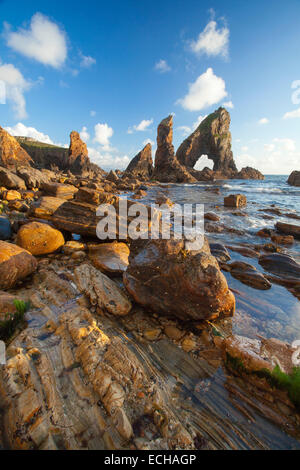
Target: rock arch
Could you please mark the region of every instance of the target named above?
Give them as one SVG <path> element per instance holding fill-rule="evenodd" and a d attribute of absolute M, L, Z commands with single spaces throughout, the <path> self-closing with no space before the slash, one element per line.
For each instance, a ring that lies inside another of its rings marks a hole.
<path fill-rule="evenodd" d="M 176 155 L 179 162 L 189 168 L 193 168 L 202 155 L 207 155 L 214 163 L 213 172 L 220 172 L 230 177 L 237 171 L 231 148 L 230 115 L 225 108 L 220 107 L 219 109 L 205 118 L 196 129 L 180 146 L 177 151 Z"/>

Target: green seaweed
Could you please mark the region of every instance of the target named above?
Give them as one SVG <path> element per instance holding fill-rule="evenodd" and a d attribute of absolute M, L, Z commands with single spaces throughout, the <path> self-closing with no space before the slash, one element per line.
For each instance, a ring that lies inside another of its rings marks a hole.
<path fill-rule="evenodd" d="M 15 314 L 5 314 L 5 320 L 0 321 L 0 340 L 7 342 L 10 340 L 18 328 L 22 327 L 24 324 L 24 317 L 26 312 L 30 307 L 30 303 L 19 300 L 14 300 L 14 304 L 17 310 Z"/>
<path fill-rule="evenodd" d="M 226 356 L 226 365 L 237 371 L 237 372 L 241 374 L 243 373 L 248 375 L 252 374 L 262 378 L 266 379 L 269 384 L 272 388 L 276 388 L 282 390 L 287 391 L 289 397 L 291 401 L 299 411 L 300 409 L 300 367 L 294 367 L 292 372 L 289 375 L 282 371 L 278 365 L 271 371 L 267 369 L 263 369 L 255 371 L 249 371 L 245 366 L 242 360 L 239 358 L 234 357 L 227 353 Z"/>

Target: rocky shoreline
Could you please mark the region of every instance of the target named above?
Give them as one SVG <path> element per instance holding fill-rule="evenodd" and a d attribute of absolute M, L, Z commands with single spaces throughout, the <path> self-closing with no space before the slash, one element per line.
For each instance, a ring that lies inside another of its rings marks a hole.
<path fill-rule="evenodd" d="M 184 240 L 117 240 L 103 243 L 96 237 L 96 228 L 101 218 L 96 212 L 101 203 L 115 207 L 122 228 L 118 206 L 122 193 L 130 196 L 129 206 L 139 199 L 150 210 L 144 199 L 151 188 L 160 188 L 160 201 L 173 205 L 164 193 L 166 186 L 160 183 L 210 181 L 219 177 L 237 177 L 237 172 L 231 151 L 228 114 L 221 108 L 187 140 L 175 155 L 172 140 L 172 117 L 163 120 L 158 129 L 158 148 L 154 168 L 149 145 L 135 157 L 125 172 L 104 172 L 89 162 L 86 146 L 77 133 L 72 132 L 70 148 L 57 168 L 41 168 L 34 165 L 33 159 L 16 140 L 3 131 L 1 135 L 0 204 L 0 329 L 7 345 L 7 364 L 0 367 L 0 443 L 4 449 L 208 449 L 273 448 L 275 435 L 278 445 L 300 448 L 300 391 L 298 371 L 294 369 L 295 348 L 285 342 L 265 337 L 249 338 L 235 334 L 232 329 L 232 317 L 241 293 L 230 285 L 229 277 L 257 291 L 268 291 L 274 285 L 284 286 L 296 299 L 300 299 L 299 264 L 287 251 L 299 239 L 299 225 L 279 223 L 271 230 L 261 230 L 258 235 L 263 242 L 254 246 L 246 242 L 224 245 L 206 239 L 202 249 L 191 251 Z M 207 234 L 226 233 L 243 237 L 241 230 L 220 221 L 220 212 L 206 212 L 205 228 Z M 236 217 L 242 217 L 248 202 L 243 194 L 224 197 L 224 210 L 231 210 Z M 200 176 L 193 168 L 196 152 L 214 155 L 216 170 L 204 169 Z M 260 177 L 256 170 L 246 168 L 238 177 Z M 230 259 L 236 252 L 244 260 Z M 213 197 L 217 188 L 207 185 Z M 20 313 L 22 304 L 27 311 L 24 317 Z M 20 322 L 12 322 L 20 314 Z"/>

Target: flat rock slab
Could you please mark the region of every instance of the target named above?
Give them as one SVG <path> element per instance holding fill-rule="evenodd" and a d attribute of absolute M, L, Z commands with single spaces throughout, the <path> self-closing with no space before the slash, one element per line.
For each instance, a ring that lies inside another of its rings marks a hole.
<path fill-rule="evenodd" d="M 29 214 L 30 216 L 46 220 L 50 219 L 60 206 L 66 202 L 64 199 L 48 196 L 44 196 L 39 199 L 35 202 L 31 204 L 31 206 Z"/>
<path fill-rule="evenodd" d="M 300 276 L 300 264 L 295 261 L 292 257 L 282 254 L 274 253 L 269 255 L 264 255 L 259 258 L 259 264 L 267 271 L 280 277 L 286 278 L 290 278 L 294 279 L 299 280 Z"/>
<path fill-rule="evenodd" d="M 102 271 L 112 273 L 122 273 L 126 271 L 128 266 L 128 260 L 130 252 L 129 247 L 124 243 L 120 243 L 117 242 L 113 243 L 106 243 L 94 245 L 89 245 L 89 256 L 94 266 Z"/>
<path fill-rule="evenodd" d="M 74 195 L 74 194 L 78 192 L 77 188 L 71 185 L 58 183 L 44 183 L 42 186 L 42 191 L 43 189 L 44 193 L 50 196 L 58 197 L 66 200 L 73 199 Z"/>

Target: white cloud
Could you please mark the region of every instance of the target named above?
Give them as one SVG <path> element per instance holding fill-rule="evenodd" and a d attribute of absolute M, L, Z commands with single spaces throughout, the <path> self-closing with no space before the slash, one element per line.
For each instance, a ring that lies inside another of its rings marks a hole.
<path fill-rule="evenodd" d="M 194 83 L 189 84 L 189 90 L 188 94 L 177 102 L 185 109 L 192 111 L 198 111 L 205 108 L 217 103 L 223 99 L 227 96 L 225 81 L 221 78 L 215 75 L 212 68 L 208 68 L 206 72 L 199 76 Z"/>
<path fill-rule="evenodd" d="M 261 118 L 258 122 L 258 124 L 263 125 L 264 125 L 269 123 L 269 119 L 268 119 L 264 117 L 265 118 Z"/>
<path fill-rule="evenodd" d="M 87 142 L 89 140 L 90 136 L 90 134 L 89 134 L 86 126 L 84 126 L 81 131 L 80 134 L 81 139 L 85 142 Z"/>
<path fill-rule="evenodd" d="M 273 144 L 266 144 L 265 143 L 264 148 L 266 152 L 271 152 L 275 150 L 275 145 Z"/>
<path fill-rule="evenodd" d="M 61 146 L 61 144 L 58 144 L 52 141 L 52 139 L 47 135 L 39 131 L 33 127 L 28 127 L 23 124 L 24 123 L 18 122 L 15 126 L 11 127 L 5 127 L 6 131 L 13 136 L 16 136 L 29 137 L 41 142 L 52 145 L 56 145 Z"/>
<path fill-rule="evenodd" d="M 107 152 L 103 152 L 94 148 L 88 148 L 89 156 L 92 162 L 98 164 L 102 168 L 106 170 L 116 169 L 120 169 L 122 170 L 126 168 L 130 162 L 130 158 L 126 155 L 122 156 L 114 156 Z"/>
<path fill-rule="evenodd" d="M 86 56 L 84 55 L 80 52 L 79 54 L 81 59 L 80 66 L 83 68 L 89 68 L 93 65 L 96 64 L 96 59 L 90 56 Z"/>
<path fill-rule="evenodd" d="M 132 134 L 135 131 L 139 132 L 144 131 L 146 131 L 153 122 L 153 119 L 149 120 L 142 120 L 138 125 L 134 125 L 133 128 L 129 128 L 127 132 L 128 134 Z"/>
<path fill-rule="evenodd" d="M 295 151 L 296 147 L 295 141 L 291 139 L 287 138 L 276 138 L 272 141 L 281 145 L 282 145 L 285 150 L 291 152 Z"/>
<path fill-rule="evenodd" d="M 171 71 L 171 68 L 165 60 L 161 59 L 156 63 L 154 69 L 161 73 L 165 73 Z"/>
<path fill-rule="evenodd" d="M 111 137 L 112 137 L 114 132 L 112 128 L 108 126 L 107 122 L 103 124 L 99 123 L 97 124 L 96 124 L 94 128 L 95 132 L 94 142 L 98 143 L 103 146 L 104 149 L 106 150 L 110 149 L 110 143 L 109 141 Z"/>
<path fill-rule="evenodd" d="M 274 138 L 270 143 L 264 144 L 262 148 L 254 148 L 250 150 L 246 147 L 242 147 L 241 153 L 236 155 L 236 161 L 239 168 L 246 166 L 249 166 L 257 168 L 265 174 L 277 174 L 286 175 L 291 173 L 298 165 L 300 157 L 300 152 L 297 150 L 295 141 L 288 138 Z"/>
<path fill-rule="evenodd" d="M 205 54 L 208 56 L 219 56 L 227 57 L 228 53 L 229 39 L 230 33 L 229 29 L 225 26 L 218 29 L 217 23 L 212 20 L 207 25 L 204 30 L 200 33 L 197 40 L 191 42 L 190 46 L 192 51 L 198 54 Z"/>
<path fill-rule="evenodd" d="M 9 25 L 6 25 L 6 30 L 5 34 L 7 45 L 17 52 L 25 56 L 33 59 L 43 64 L 58 68 L 63 65 L 67 57 L 67 45 L 65 32 L 55 23 L 41 13 L 37 13 L 32 17 L 29 29 L 20 28 L 17 32 L 11 32 Z"/>
<path fill-rule="evenodd" d="M 229 102 L 224 102 L 223 105 L 225 108 L 233 109 L 234 107 L 234 103 L 233 105 L 232 101 L 227 101 Z"/>
<path fill-rule="evenodd" d="M 90 116 L 92 117 L 96 116 L 96 111 L 92 110 L 90 112 Z"/>
<path fill-rule="evenodd" d="M 246 153 L 249 149 L 249 147 L 245 146 L 244 146 L 241 148 L 242 152 Z"/>
<path fill-rule="evenodd" d="M 26 103 L 24 93 L 31 87 L 31 83 L 25 79 L 20 71 L 12 64 L 0 64 L 0 80 L 5 84 L 6 100 L 12 103 L 13 109 L 17 118 L 19 119 L 23 119 L 27 117 L 26 107 Z"/>
<path fill-rule="evenodd" d="M 287 119 L 300 118 L 300 108 L 297 109 L 293 111 L 288 112 L 284 114 L 283 119 Z"/>

